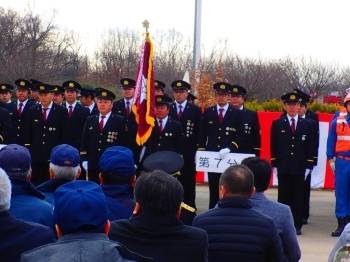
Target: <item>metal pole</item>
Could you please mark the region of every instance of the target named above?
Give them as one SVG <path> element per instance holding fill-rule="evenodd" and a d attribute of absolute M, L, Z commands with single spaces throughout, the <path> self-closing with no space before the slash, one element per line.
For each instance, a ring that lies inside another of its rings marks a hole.
<path fill-rule="evenodd" d="M 195 0 L 195 14 L 194 33 L 194 37 L 193 56 L 193 70 L 195 70 L 197 69 L 200 58 L 200 54 L 201 36 L 201 24 L 202 4 L 202 0 Z M 197 79 L 197 82 L 199 82 L 199 79 Z"/>

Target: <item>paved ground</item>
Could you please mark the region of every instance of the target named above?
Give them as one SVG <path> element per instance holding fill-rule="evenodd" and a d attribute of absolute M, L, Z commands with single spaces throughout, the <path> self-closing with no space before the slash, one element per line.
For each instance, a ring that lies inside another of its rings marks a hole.
<path fill-rule="evenodd" d="M 299 244 L 302 252 L 301 262 L 319 261 L 318 262 L 328 261 L 329 254 L 338 238 L 331 237 L 331 232 L 336 229 L 337 223 L 334 214 L 334 209 L 335 201 L 334 192 L 330 190 L 327 191 L 323 190 L 312 190 L 311 195 L 311 214 L 308 225 L 304 225 L 302 229 L 302 235 L 298 237 Z M 197 185 L 197 198 L 196 202 L 198 210 L 198 213 L 202 213 L 208 209 L 209 198 L 208 197 L 208 185 Z M 268 198 L 277 201 L 277 189 L 272 188 L 265 192 L 265 193 Z"/>

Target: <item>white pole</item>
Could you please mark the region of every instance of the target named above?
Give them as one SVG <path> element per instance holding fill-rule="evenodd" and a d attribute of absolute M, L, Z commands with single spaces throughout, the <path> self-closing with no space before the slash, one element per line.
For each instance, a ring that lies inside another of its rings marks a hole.
<path fill-rule="evenodd" d="M 193 56 L 193 69 L 196 70 L 198 69 L 198 64 L 200 59 L 200 55 L 201 51 L 200 52 L 201 38 L 201 24 L 202 4 L 202 0 L 195 0 L 195 14 L 194 33 L 194 37 Z M 196 78 L 197 82 L 199 82 L 199 78 Z"/>

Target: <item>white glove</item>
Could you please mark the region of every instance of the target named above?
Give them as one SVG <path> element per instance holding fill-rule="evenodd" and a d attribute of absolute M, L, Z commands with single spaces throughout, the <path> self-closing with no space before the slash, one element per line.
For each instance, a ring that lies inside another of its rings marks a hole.
<path fill-rule="evenodd" d="M 305 172 L 304 176 L 304 180 L 306 180 L 307 176 L 310 172 L 310 169 L 306 169 Z"/>
<path fill-rule="evenodd" d="M 88 161 L 84 161 L 83 160 L 82 165 L 86 172 L 88 172 Z"/>
<path fill-rule="evenodd" d="M 222 148 L 219 152 L 219 156 L 221 159 L 225 158 L 225 157 L 229 152 L 230 154 L 230 149 L 228 148 L 224 148 L 223 150 Z"/>
<path fill-rule="evenodd" d="M 329 162 L 329 164 L 334 174 L 335 172 L 335 162 L 333 161 L 331 162 Z"/>
<path fill-rule="evenodd" d="M 273 171 L 274 175 L 278 176 L 277 175 L 277 167 L 273 167 Z"/>

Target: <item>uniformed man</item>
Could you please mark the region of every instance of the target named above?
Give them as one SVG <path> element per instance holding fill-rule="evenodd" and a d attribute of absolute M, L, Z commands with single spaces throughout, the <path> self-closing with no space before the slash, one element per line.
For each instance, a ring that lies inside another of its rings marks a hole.
<path fill-rule="evenodd" d="M 219 157 L 224 158 L 229 153 L 244 153 L 245 132 L 243 122 L 243 115 L 242 111 L 232 107 L 228 104 L 230 93 L 233 87 L 229 84 L 224 82 L 218 82 L 213 85 L 215 92 L 215 96 L 217 103 L 215 106 L 206 108 L 203 114 L 200 131 L 199 146 L 199 150 L 214 151 L 219 152 Z M 219 199 L 219 183 L 220 173 L 216 173 L 208 172 L 208 178 L 210 195 L 209 204 L 210 209 L 216 206 Z"/>
<path fill-rule="evenodd" d="M 163 82 L 158 80 L 154 80 L 155 94 L 156 95 L 162 95 L 164 94 L 164 90 L 166 86 L 167 85 Z"/>
<path fill-rule="evenodd" d="M 29 109 L 36 104 L 34 102 L 30 101 L 29 98 L 30 89 L 32 88 L 32 84 L 28 80 L 22 79 L 17 79 L 15 82 L 17 101 L 13 103 L 8 104 L 8 108 L 10 112 L 11 117 L 12 129 L 11 144 L 18 144 L 23 146 L 25 143 L 25 135 Z"/>
<path fill-rule="evenodd" d="M 49 172 L 49 162 L 51 151 L 54 147 L 64 142 L 66 131 L 66 125 L 68 121 L 68 115 L 67 111 L 63 106 L 57 105 L 52 101 L 53 95 L 53 87 L 50 85 L 41 83 L 36 85 L 39 95 L 41 103 L 31 107 L 28 113 L 28 118 L 25 133 L 25 145 L 30 151 L 32 158 L 32 178 L 31 180 L 36 186 L 50 179 Z M 70 132 L 74 132 L 74 130 L 70 130 Z"/>
<path fill-rule="evenodd" d="M 297 93 L 292 92 L 282 95 L 281 99 L 283 102 L 286 115 L 274 120 L 271 127 L 270 136 L 270 141 L 271 163 L 278 175 L 278 202 L 285 204 L 290 206 L 293 215 L 295 228 L 297 235 L 301 235 L 301 230 L 303 223 L 302 213 L 303 203 L 303 191 L 304 181 L 313 167 L 314 147 L 313 128 L 312 123 L 305 119 L 298 116 L 298 110 L 300 106 L 299 102 L 302 97 Z"/>
<path fill-rule="evenodd" d="M 37 87 L 39 83 L 40 84 L 43 82 L 34 79 L 30 79 L 30 81 L 32 84 L 31 93 L 31 97 L 30 101 L 34 102 L 36 104 L 40 103 L 39 98 L 39 94 L 36 87 Z"/>
<path fill-rule="evenodd" d="M 75 81 L 70 80 L 65 82 L 61 85 L 64 91 L 65 102 L 63 106 L 67 109 L 68 114 L 68 118 L 67 127 L 70 130 L 74 130 L 74 132 L 67 132 L 65 139 L 65 143 L 75 148 L 79 151 L 81 147 L 82 134 L 83 132 L 85 123 L 90 114 L 90 110 L 77 102 L 77 97 L 81 89 L 81 85 Z M 79 177 L 80 180 L 86 180 L 86 171 L 87 170 L 83 169 Z"/>
<path fill-rule="evenodd" d="M 168 116 L 170 107 L 172 101 L 170 97 L 165 95 L 156 95 L 155 98 L 155 125 L 152 130 L 151 136 L 146 143 L 146 148 L 144 158 L 153 153 L 160 151 L 172 151 L 177 153 L 183 156 L 183 148 L 184 144 L 183 135 L 181 124 L 177 121 Z"/>
<path fill-rule="evenodd" d="M 82 105 L 88 108 L 90 112 L 90 116 L 95 115 L 99 113 L 95 101 L 94 102 L 95 98 L 96 91 L 94 88 L 86 86 L 82 86 L 84 87 L 81 87 L 80 97 L 80 101 Z"/>
<path fill-rule="evenodd" d="M 0 84 L 0 100 L 5 103 L 11 103 L 12 92 L 14 87 L 12 85 L 8 84 Z"/>
<path fill-rule="evenodd" d="M 122 116 L 112 113 L 113 101 L 115 99 L 115 95 L 111 91 L 101 88 L 96 92 L 97 104 L 99 114 L 88 117 L 85 124 L 82 139 L 80 153 L 84 168 L 88 174 L 88 180 L 99 183 L 99 176 L 100 170 L 98 165 L 100 157 L 106 148 L 113 146 L 125 146 L 126 136 L 125 129 L 126 121 Z"/>
<path fill-rule="evenodd" d="M 197 99 L 197 97 L 190 92 L 189 91 L 187 98 L 186 98 L 188 102 L 193 104 L 195 99 Z"/>
<path fill-rule="evenodd" d="M 65 103 L 63 102 L 64 98 L 64 91 L 63 87 L 62 87 L 58 85 L 53 85 L 53 101 L 55 104 L 65 106 Z"/>
<path fill-rule="evenodd" d="M 196 105 L 189 103 L 186 99 L 191 88 L 190 84 L 182 80 L 176 80 L 171 83 L 175 100 L 175 102 L 170 108 L 169 116 L 173 119 L 180 122 L 182 127 L 182 131 L 184 135 L 184 148 L 183 152 L 184 164 L 181 170 L 181 174 L 178 178 L 182 185 L 184 190 L 184 202 L 190 206 L 196 207 L 195 202 L 196 194 L 195 190 L 196 184 L 196 175 L 195 156 L 198 146 L 199 131 L 201 118 L 201 109 Z"/>
<path fill-rule="evenodd" d="M 244 102 L 246 93 L 247 93 L 245 88 L 241 86 L 237 85 L 233 85 L 232 90 L 230 96 L 230 105 L 235 108 L 242 110 L 243 114 L 243 119 L 245 131 L 245 135 L 244 152 L 250 154 L 254 154 L 259 157 L 261 150 L 261 134 L 260 125 L 258 117 L 257 112 L 248 109 L 244 107 Z"/>
<path fill-rule="evenodd" d="M 135 84 L 136 84 L 135 80 L 128 78 L 124 78 L 120 80 L 123 98 L 114 102 L 112 112 L 121 116 L 126 119 L 126 128 L 125 126 L 127 136 L 127 140 L 125 146 L 130 149 L 133 153 L 134 159 L 135 164 L 138 165 L 140 161 L 140 157 L 141 147 L 137 144 L 136 139 L 138 125 L 136 121 L 135 115 L 132 111 L 132 107 L 135 91 Z"/>
<path fill-rule="evenodd" d="M 298 113 L 299 116 L 308 120 L 312 123 L 313 127 L 314 148 L 314 152 L 313 163 L 314 167 L 317 166 L 318 159 L 319 137 L 319 119 L 318 115 L 307 108 L 307 106 L 310 101 L 311 97 L 305 93 L 298 89 L 293 90 L 301 95 L 300 106 Z M 310 200 L 311 180 L 311 170 L 304 182 L 303 201 L 303 224 L 308 224 L 308 220 L 310 213 Z"/>

